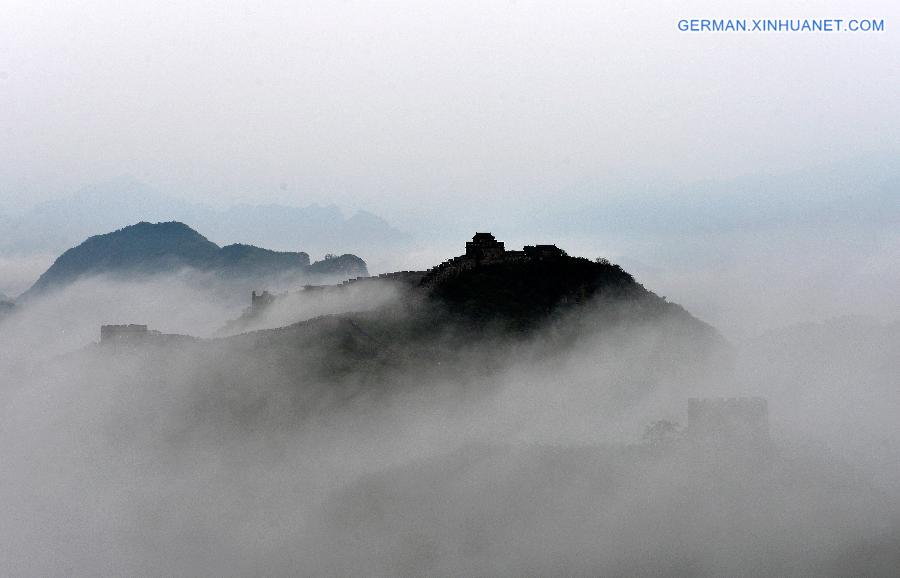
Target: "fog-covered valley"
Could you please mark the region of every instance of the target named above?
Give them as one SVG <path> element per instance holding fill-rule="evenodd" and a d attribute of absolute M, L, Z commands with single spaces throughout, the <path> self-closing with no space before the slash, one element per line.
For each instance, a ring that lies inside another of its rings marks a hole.
<path fill-rule="evenodd" d="M 675 2 L 518 1 L 267 2 L 83 0 L 3 0 L 0 4 L 0 576 L 898 576 L 900 565 L 900 117 L 897 110 L 900 1 L 831 0 L 815 3 L 691 0 Z"/>
<path fill-rule="evenodd" d="M 802 575 L 891 574 L 896 567 L 900 528 L 897 413 L 899 340 L 896 320 L 844 319 L 791 327 L 736 345 L 680 307 L 654 295 L 613 264 L 565 257 L 480 265 L 423 288 L 385 278 L 310 292 L 300 280 L 272 290 L 276 300 L 254 311 L 247 293 L 230 294 L 228 280 L 198 270 L 134 278 L 91 276 L 18 305 L 0 321 L 3 356 L 0 427 L 5 480 L 0 495 L 4 513 L 2 573 L 14 575 Z M 764 397 L 768 406 L 765 440 L 698 438 L 687 420 L 687 398 Z M 143 323 L 161 333 L 98 343 L 101 324 Z"/>

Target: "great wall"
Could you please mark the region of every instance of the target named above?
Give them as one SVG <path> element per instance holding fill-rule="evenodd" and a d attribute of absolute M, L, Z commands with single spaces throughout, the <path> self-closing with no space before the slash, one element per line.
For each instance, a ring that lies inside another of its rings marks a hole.
<path fill-rule="evenodd" d="M 397 283 L 410 288 L 427 288 L 473 268 L 503 263 L 558 259 L 567 254 L 555 245 L 524 246 L 522 251 L 509 250 L 490 233 L 478 232 L 465 246 L 465 254 L 448 259 L 426 271 L 400 271 L 371 276 L 352 278 L 335 285 L 306 285 L 293 294 L 310 294 L 321 295 L 369 283 L 386 282 Z M 680 439 L 706 443 L 711 442 L 729 445 L 742 444 L 767 445 L 770 439 L 767 400 L 759 397 L 734 397 L 730 398 L 689 398 L 687 405 L 687 426 L 680 434 Z M 135 346 L 151 343 L 160 343 L 177 339 L 194 339 L 188 336 L 164 334 L 150 329 L 145 325 L 102 325 L 100 335 L 100 344 L 108 347 Z M 251 303 L 244 316 L 252 317 L 260 314 L 286 295 L 254 290 L 251 294 Z"/>
<path fill-rule="evenodd" d="M 362 277 L 350 278 L 337 285 L 304 285 L 298 292 L 319 293 L 340 290 L 347 287 L 362 284 L 380 282 L 393 282 L 411 288 L 426 288 L 473 268 L 501 263 L 505 263 L 554 259 L 563 257 L 567 254 L 555 245 L 543 244 L 523 247 L 522 251 L 506 250 L 504 242 L 498 241 L 490 232 L 477 232 L 470 241 L 466 242 L 464 254 L 444 261 L 428 270 L 418 271 L 407 270 Z M 273 294 L 264 290 L 260 292 L 253 291 L 251 295 L 251 304 L 248 314 L 259 314 L 286 294 Z"/>

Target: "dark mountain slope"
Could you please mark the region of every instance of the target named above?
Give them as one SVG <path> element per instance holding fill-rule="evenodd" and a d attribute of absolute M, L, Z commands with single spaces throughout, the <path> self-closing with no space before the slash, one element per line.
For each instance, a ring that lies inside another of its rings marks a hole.
<path fill-rule="evenodd" d="M 207 268 L 216 264 L 218 260 L 219 247 L 186 225 L 176 222 L 154 224 L 142 222 L 110 233 L 93 236 L 79 245 L 64 252 L 23 296 L 27 296 L 64 286 L 79 278 L 99 274 L 150 274 L 176 270 L 183 267 Z"/>
<path fill-rule="evenodd" d="M 563 255 L 532 258 L 513 251 L 509 256 L 477 263 L 454 260 L 419 276 L 419 282 L 410 282 L 408 276 L 369 279 L 316 291 L 299 291 L 285 298 L 268 320 L 267 304 L 246 310 L 242 324 L 251 328 L 257 315 L 271 325 L 279 318 L 290 324 L 290 306 L 301 312 L 316 308 L 316 299 L 329 298 L 335 303 L 355 292 L 359 299 L 369 286 L 374 297 L 392 286 L 396 294 L 394 305 L 327 316 L 223 339 L 218 345 L 234 349 L 238 354 L 226 356 L 240 367 L 262 372 L 283 371 L 290 382 L 345 384 L 347 393 L 391 383 L 392 388 L 408 382 L 449 379 L 459 383 L 472 383 L 503 367 L 512 356 L 532 359 L 561 357 L 604 334 L 619 342 L 612 347 L 623 350 L 630 344 L 642 349 L 645 362 L 628 371 L 628 384 L 621 380 L 625 398 L 649 390 L 666 381 L 687 383 L 696 377 L 693 368 L 726 367 L 733 361 L 731 348 L 714 328 L 699 320 L 680 307 L 647 290 L 618 265 Z"/>
<path fill-rule="evenodd" d="M 178 355 L 187 355 L 201 371 L 192 376 L 193 384 L 210 392 L 222 387 L 228 392 L 254 388 L 253 397 L 275 395 L 294 420 L 318 411 L 322 404 L 342 403 L 360 396 L 368 398 L 422 389 L 423 384 L 443 383 L 462 392 L 489 393 L 507 369 L 515 365 L 542 368 L 550 382 L 569 385 L 587 380 L 587 389 L 604 373 L 609 375 L 605 385 L 615 403 L 628 403 L 664 385 L 676 389 L 694 383 L 703 372 L 730 364 L 730 347 L 713 328 L 642 287 L 622 269 L 608 263 L 565 257 L 555 260 L 490 264 L 460 272 L 436 283 L 401 290 L 395 304 L 373 310 L 323 316 L 282 327 L 251 332 L 215 340 L 200 340 L 187 349 L 178 345 Z M 573 353 L 594 368 L 585 373 L 564 369 Z M 254 422 L 254 408 L 241 408 L 239 420 Z M 593 356 L 593 347 L 603 348 L 604 356 Z M 153 366 L 169 365 L 164 359 Z M 159 350 L 164 358 L 173 353 Z"/>
<path fill-rule="evenodd" d="M 558 315 L 598 297 L 644 301 L 644 305 L 662 309 L 671 306 L 636 282 L 633 277 L 617 265 L 566 256 L 550 259 L 535 259 L 491 263 L 461 271 L 436 283 L 430 293 L 431 300 L 442 304 L 450 311 L 474 320 L 498 320 L 522 326 L 537 322 L 549 315 Z"/>
<path fill-rule="evenodd" d="M 264 275 L 277 271 L 304 270 L 309 266 L 309 256 L 302 252 L 279 252 L 248 245 L 234 244 L 223 247 L 218 253 L 215 267 L 220 267 L 224 274 L 231 276 Z M 362 268 L 366 268 L 364 262 Z"/>
<path fill-rule="evenodd" d="M 137 276 L 176 272 L 181 269 L 188 268 L 214 273 L 224 278 L 258 278 L 270 276 L 312 273 L 345 273 L 350 276 L 367 274 L 365 262 L 353 255 L 345 255 L 336 262 L 341 267 L 333 267 L 330 263 L 310 265 L 308 254 L 303 252 L 278 252 L 247 245 L 231 245 L 221 248 L 185 224 L 177 222 L 152 223 L 142 222 L 110 233 L 94 236 L 60 256 L 53 264 L 23 296 L 28 297 L 62 287 L 78 279 L 101 274 L 116 276 Z"/>

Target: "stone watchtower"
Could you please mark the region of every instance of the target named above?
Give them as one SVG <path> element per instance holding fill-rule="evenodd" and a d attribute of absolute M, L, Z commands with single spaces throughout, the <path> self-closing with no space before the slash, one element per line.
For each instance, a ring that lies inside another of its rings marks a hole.
<path fill-rule="evenodd" d="M 264 308 L 275 301 L 275 297 L 267 291 L 263 291 L 259 294 L 254 290 L 251 295 L 251 309 L 256 310 Z"/>
<path fill-rule="evenodd" d="M 466 252 L 465 257 L 469 259 L 473 259 L 477 261 L 499 259 L 503 257 L 505 252 L 504 243 L 497 241 L 491 233 L 476 233 L 471 242 L 466 242 Z"/>

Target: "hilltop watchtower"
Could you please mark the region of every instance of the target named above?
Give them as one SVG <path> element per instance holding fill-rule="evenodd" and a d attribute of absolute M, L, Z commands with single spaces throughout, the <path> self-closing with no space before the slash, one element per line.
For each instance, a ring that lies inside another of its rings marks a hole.
<path fill-rule="evenodd" d="M 497 241 L 491 233 L 479 233 L 474 234 L 472 241 L 466 243 L 466 252 L 465 257 L 479 261 L 484 260 L 492 260 L 502 258 L 505 252 L 504 243 Z"/>

